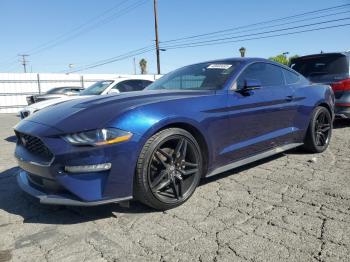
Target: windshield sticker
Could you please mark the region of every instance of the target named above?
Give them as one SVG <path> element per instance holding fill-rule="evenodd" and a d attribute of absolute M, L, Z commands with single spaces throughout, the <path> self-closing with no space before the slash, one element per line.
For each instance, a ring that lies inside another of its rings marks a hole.
<path fill-rule="evenodd" d="M 207 69 L 219 69 L 226 70 L 232 67 L 232 65 L 228 64 L 212 64 L 208 66 Z"/>

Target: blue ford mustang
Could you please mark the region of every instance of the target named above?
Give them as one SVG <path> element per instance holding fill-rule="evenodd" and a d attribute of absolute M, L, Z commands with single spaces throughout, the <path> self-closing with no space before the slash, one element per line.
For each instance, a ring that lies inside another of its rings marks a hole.
<path fill-rule="evenodd" d="M 148 87 L 146 91 L 111 95 L 66 102 L 43 110 L 20 122 L 14 129 L 18 139 L 15 154 L 21 170 L 18 176 L 18 183 L 22 189 L 47 204 L 80 205 L 95 205 L 136 199 L 156 209 L 168 209 L 182 204 L 193 194 L 201 178 L 211 176 L 301 145 L 310 152 L 323 152 L 327 148 L 331 138 L 334 103 L 333 91 L 326 85 L 312 85 L 302 76 L 291 69 L 264 59 L 240 58 L 199 63 L 181 68 L 165 76 Z"/>

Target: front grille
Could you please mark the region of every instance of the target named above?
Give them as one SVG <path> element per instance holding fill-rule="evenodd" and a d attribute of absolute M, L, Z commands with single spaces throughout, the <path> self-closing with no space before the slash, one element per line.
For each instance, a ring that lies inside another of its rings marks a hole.
<path fill-rule="evenodd" d="M 46 192 L 47 193 L 52 193 L 63 192 L 64 190 L 64 188 L 54 180 L 45 178 L 35 175 L 29 173 L 28 175 L 28 179 L 31 185 L 38 189 L 38 190 L 42 190 Z"/>
<path fill-rule="evenodd" d="M 26 134 L 18 132 L 16 132 L 17 137 L 18 139 L 18 143 L 20 144 L 27 149 L 27 150 L 35 155 L 42 157 L 45 161 L 49 161 L 53 158 L 53 154 L 51 152 L 46 146 L 39 138 Z"/>

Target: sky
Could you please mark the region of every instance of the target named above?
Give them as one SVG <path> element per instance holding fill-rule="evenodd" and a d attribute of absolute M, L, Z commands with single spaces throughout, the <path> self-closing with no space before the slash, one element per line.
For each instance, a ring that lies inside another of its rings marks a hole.
<path fill-rule="evenodd" d="M 28 72 L 49 72 L 56 73 L 83 68 L 89 64 L 121 55 L 140 48 L 154 44 L 155 34 L 154 29 L 153 0 L 34 0 L 0 0 L 0 72 L 23 72 L 23 66 L 20 64 L 18 54 L 28 54 Z M 344 4 L 350 4 L 350 0 L 246 0 L 242 1 L 226 0 L 158 0 L 159 24 L 159 38 L 162 46 L 166 46 L 168 40 L 238 27 Z M 268 57 L 287 52 L 291 55 L 302 55 L 316 53 L 350 50 L 350 26 L 265 39 L 248 40 L 223 44 L 176 49 L 167 49 L 161 52 L 161 72 L 165 73 L 188 64 L 209 60 L 239 56 L 239 47 L 246 47 L 246 55 L 252 57 Z M 156 73 L 156 59 L 155 51 L 137 55 L 126 59 L 87 70 L 80 73 L 134 73 L 133 57 L 137 64 L 137 72 L 139 72 L 138 61 L 143 58 L 147 60 L 149 73 Z M 282 21 L 278 23 L 291 23 L 278 28 L 291 27 L 306 24 L 350 17 L 350 6 L 332 12 L 348 12 L 341 14 L 303 22 Z M 253 28 L 242 28 L 238 32 L 233 31 L 223 37 L 251 34 L 260 31 L 246 31 Z M 349 24 L 350 20 L 344 20 L 305 28 L 323 27 L 339 24 Z M 273 27 L 259 32 L 277 29 Z M 327 15 L 330 11 L 319 15 Z M 266 24 L 265 27 L 273 24 Z"/>

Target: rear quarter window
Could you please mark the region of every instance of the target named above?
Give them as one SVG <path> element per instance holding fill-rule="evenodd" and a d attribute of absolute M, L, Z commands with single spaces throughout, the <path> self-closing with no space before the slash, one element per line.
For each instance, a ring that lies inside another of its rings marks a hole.
<path fill-rule="evenodd" d="M 300 77 L 299 75 L 288 70 L 283 69 L 283 71 L 287 86 L 288 85 L 295 84 L 299 82 L 300 81 Z"/>

